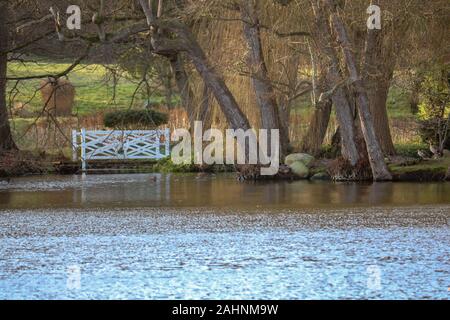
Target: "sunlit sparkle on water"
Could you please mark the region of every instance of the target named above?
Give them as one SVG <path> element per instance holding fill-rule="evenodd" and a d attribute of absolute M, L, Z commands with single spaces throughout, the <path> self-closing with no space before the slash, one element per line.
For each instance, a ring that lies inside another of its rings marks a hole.
<path fill-rule="evenodd" d="M 446 189 L 448 185 L 423 185 L 423 194 L 418 196 L 420 207 L 404 206 L 413 186 L 404 184 L 405 198 L 399 197 L 399 186 L 384 185 L 396 195 L 388 198 L 385 191 L 368 186 L 352 187 L 353 195 L 345 195 L 340 187 L 329 185 L 332 192 L 331 203 L 322 203 L 313 209 L 312 203 L 298 204 L 286 193 L 292 188 L 303 188 L 297 195 L 311 194 L 317 202 L 322 186 L 301 183 L 283 186 L 257 185 L 252 188 L 260 192 L 278 190 L 279 205 L 257 207 L 260 196 L 249 187 L 240 185 L 227 178 L 216 177 L 217 182 L 206 181 L 206 188 L 193 177 L 169 181 L 169 195 L 165 181 L 153 199 L 143 189 L 145 176 L 117 176 L 106 178 L 110 187 L 94 179 L 86 184 L 71 180 L 44 183 L 30 179 L 13 183 L 16 187 L 0 191 L 8 194 L 9 203 L 2 202 L 0 212 L 0 299 L 283 299 L 388 298 L 449 299 L 450 278 L 450 234 L 448 226 L 450 215 L 450 202 L 436 190 Z M 189 200 L 177 192 L 184 190 L 186 184 L 194 193 L 209 188 L 226 192 L 226 185 L 230 185 L 228 194 L 222 196 L 206 195 L 203 201 L 197 193 Z M 247 193 L 250 204 L 240 198 L 226 207 L 222 202 L 239 188 Z M 134 186 L 142 189 L 135 195 L 136 207 L 119 196 Z M 24 208 L 18 200 L 34 192 L 39 193 L 44 197 L 34 199 L 30 208 Z M 79 287 L 68 286 L 72 266 L 79 268 Z M 370 286 L 373 268 L 380 272 L 379 287 Z M 71 201 L 67 208 L 62 208 L 61 202 L 47 203 L 56 197 Z M 111 189 L 118 202 L 108 203 L 105 199 L 114 199 L 106 193 L 102 204 L 101 195 Z M 371 207 L 375 194 L 386 200 L 377 207 Z M 81 191 L 81 187 L 88 191 L 84 198 L 67 196 Z M 354 200 L 343 205 L 342 199 Z"/>

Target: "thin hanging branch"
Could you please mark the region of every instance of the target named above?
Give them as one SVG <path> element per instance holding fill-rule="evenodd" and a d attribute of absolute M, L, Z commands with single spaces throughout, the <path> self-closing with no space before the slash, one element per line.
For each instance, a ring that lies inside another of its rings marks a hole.
<path fill-rule="evenodd" d="M 100 0 L 100 4 L 98 12 L 95 12 L 92 18 L 92 22 L 95 24 L 100 41 L 103 42 L 106 40 L 106 35 L 105 30 L 103 25 L 104 17 L 104 7 L 105 5 L 104 0 Z"/>
<path fill-rule="evenodd" d="M 163 0 L 159 0 L 157 14 L 157 18 L 160 18 L 162 16 L 163 8 Z"/>
<path fill-rule="evenodd" d="M 55 10 L 53 7 L 50 7 L 49 11 L 50 11 L 53 17 L 54 21 L 55 29 L 58 36 L 59 41 L 64 41 L 65 38 L 63 33 L 62 30 L 62 26 L 60 17 L 60 13 L 58 9 Z"/>

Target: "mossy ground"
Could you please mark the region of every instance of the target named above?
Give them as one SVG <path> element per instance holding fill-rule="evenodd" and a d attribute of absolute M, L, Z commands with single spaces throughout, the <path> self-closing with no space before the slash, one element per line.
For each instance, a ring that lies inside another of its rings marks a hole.
<path fill-rule="evenodd" d="M 390 170 L 395 174 L 409 173 L 427 171 L 431 173 L 443 173 L 445 174 L 450 166 L 450 158 L 443 158 L 436 160 L 424 160 L 419 163 L 415 165 L 406 166 L 394 165 L 389 166 Z"/>

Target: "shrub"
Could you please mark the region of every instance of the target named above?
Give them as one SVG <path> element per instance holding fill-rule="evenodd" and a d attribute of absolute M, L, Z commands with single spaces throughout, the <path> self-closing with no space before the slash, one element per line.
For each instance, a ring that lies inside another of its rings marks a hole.
<path fill-rule="evenodd" d="M 428 72 L 422 84 L 421 91 L 421 103 L 419 107 L 419 112 L 420 136 L 424 142 L 431 143 L 439 148 L 440 152 L 446 148 L 450 148 L 450 140 L 449 136 L 450 126 L 450 88 L 448 78 L 450 70 L 443 69 L 439 69 Z"/>
<path fill-rule="evenodd" d="M 395 145 L 395 148 L 399 156 L 414 158 L 420 159 L 419 158 L 417 151 L 426 149 L 429 147 L 425 144 L 416 143 L 412 143 L 410 144 L 399 144 Z"/>
<path fill-rule="evenodd" d="M 159 112 L 149 109 L 144 110 L 128 110 L 116 111 L 105 114 L 104 119 L 104 125 L 109 128 L 126 129 L 151 128 L 155 128 L 168 122 L 168 115 L 164 113 Z"/>
<path fill-rule="evenodd" d="M 443 149 L 450 149 L 450 136 L 448 133 L 450 128 L 448 127 L 449 119 L 431 118 L 433 119 L 421 120 L 419 122 L 419 133 L 422 141 L 427 143 L 430 142 L 434 145 L 440 147 L 442 143 Z"/>

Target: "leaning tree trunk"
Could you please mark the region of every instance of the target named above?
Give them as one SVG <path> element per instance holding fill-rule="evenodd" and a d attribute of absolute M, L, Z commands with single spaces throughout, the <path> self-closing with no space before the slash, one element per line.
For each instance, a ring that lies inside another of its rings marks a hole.
<path fill-rule="evenodd" d="M 247 56 L 247 64 L 250 70 L 253 87 L 258 105 L 261 113 L 261 127 L 268 130 L 275 129 L 280 129 L 280 121 L 278 107 L 273 86 L 269 77 L 265 60 L 263 54 L 263 50 L 261 40 L 260 22 L 258 17 L 257 6 L 258 0 L 242 0 L 240 6 L 241 15 L 243 22 L 243 33 L 248 46 L 249 52 Z M 286 141 L 280 140 L 280 152 L 283 157 L 287 152 L 287 148 Z M 270 141 L 270 130 L 269 132 L 269 142 Z"/>
<path fill-rule="evenodd" d="M 6 51 L 8 50 L 8 25 L 6 20 L 8 16 L 7 11 L 7 2 L 3 1 L 0 1 L 0 152 L 15 150 L 17 148 L 13 140 L 9 122 L 8 112 L 6 99 L 7 71 L 7 55 Z"/>
<path fill-rule="evenodd" d="M 365 51 L 364 68 L 364 81 L 370 105 L 370 111 L 372 115 L 375 129 L 379 143 L 385 155 L 394 155 L 396 153 L 391 134 L 387 110 L 387 100 L 395 65 L 395 58 L 388 48 L 383 48 L 383 40 L 384 36 L 381 30 L 369 29 L 367 34 Z"/>
<path fill-rule="evenodd" d="M 328 71 L 326 75 L 326 84 L 328 88 L 333 88 L 330 93 L 333 104 L 335 108 L 337 120 L 340 128 L 341 148 L 341 153 L 344 159 L 348 160 L 351 165 L 355 166 L 361 158 L 356 143 L 356 138 L 353 112 L 347 96 L 346 91 L 343 87 L 343 79 L 341 74 L 339 62 L 337 53 L 333 46 L 330 45 L 332 41 L 330 28 L 324 16 L 323 11 L 315 0 L 311 0 L 311 4 L 314 12 L 316 27 L 313 31 L 313 34 L 319 47 L 319 51 L 323 54 L 327 61 L 325 62 L 324 69 Z"/>
<path fill-rule="evenodd" d="M 197 70 L 207 86 L 216 99 L 229 124 L 232 129 L 242 129 L 247 130 L 251 128 L 248 120 L 240 108 L 231 92 L 225 83 L 223 79 L 209 63 L 205 54 L 197 42 L 191 37 L 189 37 L 187 54 L 188 54 Z"/>
<path fill-rule="evenodd" d="M 195 108 L 193 104 L 193 93 L 189 83 L 189 79 L 184 67 L 180 54 L 176 54 L 168 58 L 170 63 L 181 99 L 181 102 L 188 116 L 189 125 L 190 125 L 191 130 L 194 126 L 195 116 Z"/>
<path fill-rule="evenodd" d="M 250 129 L 250 123 L 240 108 L 231 92 L 220 75 L 209 62 L 204 52 L 186 25 L 175 19 L 161 19 L 161 15 L 163 11 L 162 5 L 162 1 L 159 2 L 159 7 L 156 15 L 152 6 L 153 1 L 139 0 L 141 7 L 146 18 L 150 33 L 150 39 L 152 47 L 152 51 L 156 54 L 166 57 L 176 56 L 183 52 L 190 58 L 197 71 L 216 99 L 223 113 L 232 129 L 242 129 L 246 130 Z"/>
<path fill-rule="evenodd" d="M 363 81 L 360 76 L 354 54 L 354 50 L 351 44 L 345 27 L 340 17 L 338 16 L 336 7 L 333 0 L 324 0 L 327 5 L 330 15 L 330 20 L 332 24 L 338 40 L 343 51 L 345 63 L 349 73 L 352 85 L 356 93 L 358 109 L 358 113 L 360 118 L 362 130 L 366 144 L 368 154 L 374 181 L 381 181 L 392 180 L 392 176 L 384 160 L 384 156 L 376 135 L 372 116 L 370 112 L 370 105 L 366 90 L 364 86 Z"/>

